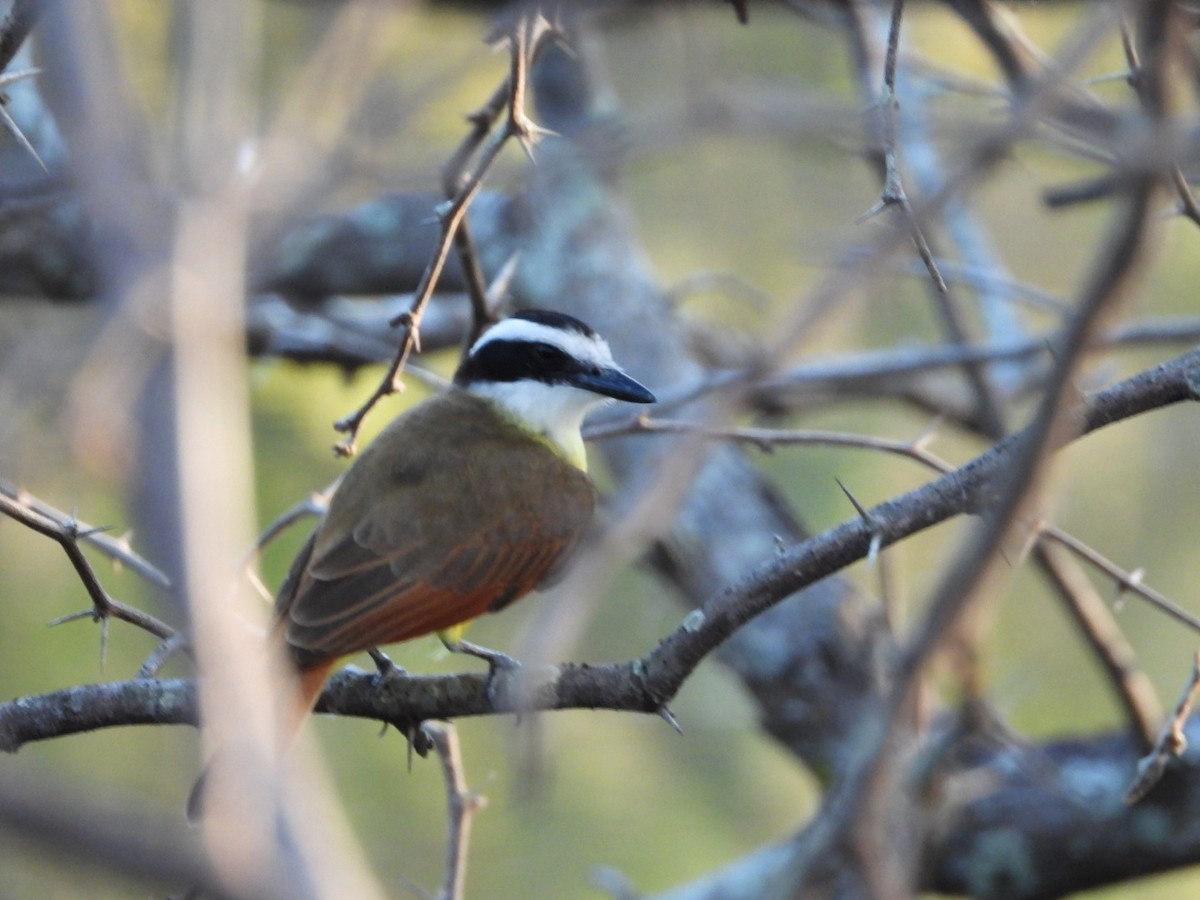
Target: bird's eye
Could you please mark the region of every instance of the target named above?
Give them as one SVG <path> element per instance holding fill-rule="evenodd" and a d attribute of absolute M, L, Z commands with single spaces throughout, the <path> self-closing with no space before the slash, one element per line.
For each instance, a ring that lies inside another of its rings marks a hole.
<path fill-rule="evenodd" d="M 533 355 L 539 362 L 544 364 L 559 363 L 566 359 L 566 354 L 560 349 L 550 344 L 542 343 L 533 344 Z"/>

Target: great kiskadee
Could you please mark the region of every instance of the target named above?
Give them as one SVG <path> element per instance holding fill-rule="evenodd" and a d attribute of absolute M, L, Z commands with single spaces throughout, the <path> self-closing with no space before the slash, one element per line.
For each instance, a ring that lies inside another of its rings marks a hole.
<path fill-rule="evenodd" d="M 296 558 L 275 600 L 276 629 L 299 673 L 295 723 L 312 709 L 334 664 L 349 654 L 433 633 L 449 643 L 472 618 L 500 610 L 545 582 L 562 563 L 592 521 L 596 490 L 588 476 L 580 426 L 586 413 L 612 398 L 636 403 L 653 403 L 654 395 L 616 366 L 608 344 L 582 321 L 562 313 L 524 310 L 492 326 L 475 342 L 456 372 L 452 388 L 417 405 L 391 422 L 345 472 L 321 520 Z M 201 782 L 189 801 L 189 813 L 199 813 Z"/>
<path fill-rule="evenodd" d="M 596 489 L 587 475 L 581 428 L 584 415 L 610 398 L 638 403 L 654 402 L 653 394 L 617 367 L 607 343 L 582 321 L 558 312 L 524 310 L 494 325 L 475 342 L 455 374 L 453 388 L 412 408 L 388 425 L 345 473 L 326 512 L 295 561 L 276 598 L 276 621 L 301 676 L 300 702 L 306 710 L 314 704 L 333 665 L 348 654 L 437 632 L 449 640 L 457 628 L 485 613 L 498 611 L 542 584 L 570 552 L 592 520 Z"/>

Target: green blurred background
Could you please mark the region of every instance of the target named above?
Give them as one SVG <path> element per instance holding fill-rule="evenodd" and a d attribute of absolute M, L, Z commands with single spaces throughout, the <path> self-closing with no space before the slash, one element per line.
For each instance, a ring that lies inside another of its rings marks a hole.
<path fill-rule="evenodd" d="M 683 285 L 700 272 L 729 273 L 754 291 L 700 290 L 681 293 L 684 314 L 761 335 L 815 281 L 840 243 L 886 226 L 855 220 L 877 200 L 878 188 L 847 125 L 862 104 L 850 79 L 845 48 L 833 33 L 775 7 L 753 8 L 750 27 L 737 27 L 728 9 L 715 4 L 648 14 L 607 27 L 603 51 L 633 141 L 622 187 L 663 286 Z M 709 662 L 688 682 L 674 707 L 683 737 L 655 718 L 597 712 L 558 712 L 518 726 L 508 717 L 459 723 L 469 783 L 490 799 L 473 832 L 467 895 L 475 897 L 593 897 L 592 868 L 612 865 L 644 890 L 665 889 L 794 832 L 816 806 L 814 781 L 756 728 L 752 706 L 718 664 Z M 1200 419 L 1191 408 L 1173 408 L 1095 435 L 1062 455 L 1052 519 L 1127 568 L 1145 567 L 1149 583 L 1192 609 L 1200 471 L 1195 461 Z M 0 304 L 0 367 L 19 359 L 40 374 L 0 387 L 0 474 L 89 521 L 122 530 L 130 519 L 119 478 L 77 456 L 65 404 L 76 360 L 92 338 L 98 313 L 89 307 L 6 300 Z M 389 188 L 433 188 L 437 167 L 462 133 L 462 116 L 489 95 L 506 63 L 480 43 L 487 24 L 470 11 L 416 8 L 395 18 L 391 75 L 414 104 L 386 141 L 372 141 L 357 161 L 364 173 L 329 201 L 334 210 Z M 84 620 L 49 630 L 46 622 L 88 604 L 60 548 L 9 521 L 0 521 L 0 699 L 93 681 L 130 678 L 153 647 L 152 639 L 116 622 L 102 663 L 98 628 Z M 1035 576 L 1018 563 L 996 604 L 985 659 L 991 697 L 1016 730 L 1035 738 L 1117 727 L 1122 718 L 1105 682 L 1056 602 Z M 436 762 L 418 759 L 409 772 L 404 739 L 367 722 L 322 720 L 315 723 L 349 815 L 380 880 L 402 897 L 401 876 L 432 890 L 440 881 L 445 837 L 444 793 Z M 258 511 L 264 523 L 337 475 L 330 423 L 360 403 L 381 373 L 258 361 L 252 386 Z M 1103 204 L 1050 213 L 1038 200 L 1041 188 L 1092 173 L 1090 166 L 1027 143 L 970 200 L 1013 277 L 1070 299 L 1106 221 Z M 163 816 L 176 815 L 198 766 L 198 736 L 188 727 L 124 728 L 30 745 L 0 766 Z M 835 478 L 871 504 L 923 482 L 927 474 L 909 462 L 855 451 L 797 448 L 761 460 L 814 531 L 852 516 Z M 899 273 L 875 281 L 845 304 L 807 351 L 819 357 L 937 338 L 925 284 Z M 766 81 L 843 111 L 834 127 L 768 136 L 753 129 L 698 129 L 682 115 L 697 79 L 729 90 Z M 678 622 L 683 610 L 651 576 L 632 570 L 617 579 L 574 658 L 609 661 L 639 655 Z M 0 830 L 0 897 L 145 897 L 146 888 L 38 849 Z M 156 116 L 167 118 L 172 98 L 167 4 L 152 0 L 113 2 L 131 78 Z M 1194 312 L 1200 264 L 1195 226 L 1173 218 L 1163 223 L 1155 268 L 1126 318 Z M 1166 704 L 1172 702 L 1189 669 L 1196 638 L 1130 598 L 1119 619 Z M 317 31 L 309 4 L 271 3 L 266 5 L 265 109 L 277 102 Z M 909 48 L 976 78 L 996 77 L 972 39 L 936 4 L 910 8 L 905 25 Z M 891 550 L 906 603 L 918 609 L 956 545 L 962 524 L 950 523 Z M 929 423 L 898 405 L 861 402 L 793 418 L 789 424 L 908 438 Z M 1050 49 L 1079 22 L 1079 6 L 1023 6 L 1019 20 L 1033 40 Z M 488 646 L 509 647 L 539 603 L 533 598 L 476 626 L 471 637 Z M 1184 872 L 1093 895 L 1173 899 L 1200 891 L 1200 876 Z M 1164 347 L 1116 354 L 1092 371 L 1099 385 L 1180 351 Z M 460 668 L 429 638 L 395 649 L 396 661 L 420 672 Z M 116 597 L 169 616 L 136 576 L 102 567 L 105 585 Z M 278 542 L 264 560 L 264 581 L 275 586 L 304 534 L 303 525 Z M 950 98 L 937 108 L 944 124 L 987 118 L 989 102 Z M 931 449 L 950 461 L 966 460 L 983 446 L 943 428 Z M 1118 71 L 1122 62 L 1116 40 L 1086 66 L 1093 76 Z M 511 151 L 492 186 L 511 184 L 526 162 Z M 860 565 L 846 575 L 874 591 L 878 573 Z M 1033 330 L 1051 325 L 1045 314 L 1025 312 Z M 522 774 L 533 746 L 538 775 Z M 1119 84 L 1096 87 L 1107 97 L 1125 89 Z M 422 395 L 412 389 L 391 410 Z"/>

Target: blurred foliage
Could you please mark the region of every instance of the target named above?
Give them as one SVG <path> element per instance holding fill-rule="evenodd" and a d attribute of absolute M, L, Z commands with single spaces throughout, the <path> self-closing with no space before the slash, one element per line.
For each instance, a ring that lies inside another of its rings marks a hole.
<path fill-rule="evenodd" d="M 877 198 L 877 186 L 862 159 L 839 135 L 797 134 L 793 141 L 685 126 L 681 112 L 693 76 L 713 85 L 770 80 L 814 98 L 859 109 L 843 44 L 823 28 L 774 8 L 755 6 L 747 29 L 717 5 L 646 13 L 612 25 L 605 49 L 616 94 L 635 141 L 623 183 L 642 237 L 665 286 L 702 272 L 731 273 L 753 293 L 714 290 L 683 298 L 685 313 L 758 334 L 816 281 L 828 252 L 846 237 L 886 226 L 855 221 Z M 615 865 L 641 889 L 665 889 L 792 832 L 815 807 L 813 783 L 791 758 L 758 732 L 750 703 L 712 661 L 689 682 L 675 707 L 683 737 L 656 719 L 605 713 L 563 712 L 516 724 L 510 718 L 460 723 L 469 783 L 491 799 L 475 822 L 467 894 L 478 897 L 586 897 L 593 865 Z M 1146 567 L 1149 583 L 1192 606 L 1200 469 L 1192 463 L 1200 432 L 1194 411 L 1176 408 L 1100 433 L 1062 455 L 1053 519 L 1127 568 Z M 124 486 L 76 458 L 67 420 L 70 364 L 87 347 L 94 312 L 5 300 L 0 306 L 0 364 L 21 355 L 49 372 L 0 391 L 0 474 L 94 523 L 125 527 Z M 370 125 L 390 138 L 365 145 L 357 164 L 395 186 L 431 187 L 467 113 L 485 99 L 504 63 L 480 44 L 486 26 L 474 15 L 420 8 L 397 18 L 390 69 L 397 120 Z M 47 630 L 46 621 L 86 606 L 86 596 L 58 547 L 8 521 L 0 521 L 0 692 L 6 698 L 99 679 L 130 678 L 153 645 L 145 635 L 114 623 L 102 666 L 96 627 L 82 621 Z M 994 631 L 985 661 L 994 700 L 1017 729 L 1038 737 L 1119 725 L 1118 707 L 1063 613 L 1013 547 L 1011 583 L 993 606 Z M 400 876 L 430 887 L 441 879 L 445 797 L 436 763 L 417 758 L 409 772 L 403 738 L 369 723 L 337 720 L 315 723 L 354 824 L 382 881 L 401 897 Z M 330 423 L 360 402 L 379 372 L 366 370 L 349 379 L 330 369 L 263 362 L 253 374 L 256 498 L 263 523 L 337 476 Z M 1088 167 L 1048 150 L 1025 147 L 970 199 L 1015 277 L 1057 292 L 1077 284 L 1106 216 L 1101 205 L 1050 212 L 1039 201 L 1043 187 L 1088 174 Z M 138 728 L 44 742 L 0 761 L 5 769 L 171 811 L 181 807 L 198 763 L 195 734 L 185 728 Z M 853 515 L 834 478 L 865 502 L 877 502 L 920 483 L 927 475 L 910 462 L 866 453 L 801 448 L 777 452 L 761 462 L 816 531 Z M 932 337 L 936 333 L 924 280 L 895 274 L 859 293 L 804 349 L 814 357 Z M 658 582 L 635 571 L 618 580 L 575 656 L 594 661 L 638 655 L 678 622 L 681 612 Z M 0 830 L 1 897 L 129 897 L 133 886 L 18 843 Z M 116 5 L 130 71 L 153 113 L 167 119 L 173 94 L 167 3 L 125 0 Z M 1134 316 L 1192 311 L 1200 270 L 1194 226 L 1174 219 L 1163 225 L 1160 264 L 1130 313 Z M 1171 703 L 1188 670 L 1195 637 L 1130 598 L 1119 618 L 1166 702 Z M 286 95 L 290 73 L 319 33 L 319 7 L 278 2 L 265 19 L 264 95 Z M 914 48 L 980 78 L 995 76 L 971 38 L 933 4 L 913 7 L 905 31 Z M 919 608 L 956 545 L 962 523 L 951 523 L 891 550 L 909 607 Z M 929 424 L 913 412 L 880 404 L 847 404 L 793 420 L 793 424 L 910 438 Z M 1033 39 L 1051 45 L 1070 32 L 1077 9 L 1023 4 L 1019 19 Z M 1100 892 L 1095 897 L 1176 898 L 1200 887 L 1200 877 L 1186 873 Z M 483 645 L 510 647 L 540 601 L 530 599 L 472 632 Z M 394 649 L 397 663 L 421 671 L 449 671 L 473 662 L 447 658 L 430 638 Z M 1168 356 L 1170 349 L 1118 354 L 1094 372 L 1104 382 Z M 262 575 L 276 586 L 306 530 L 301 525 L 267 554 Z M 101 570 L 108 590 L 128 602 L 155 606 L 150 592 L 131 574 Z M 965 461 L 982 446 L 943 429 L 931 449 L 950 460 Z M 1098 75 L 1121 67 L 1116 45 L 1088 68 Z M 874 591 L 878 573 L 864 564 L 848 574 Z M 679 130 L 657 126 L 666 115 L 679 118 Z M 421 396 L 413 389 L 387 412 Z"/>

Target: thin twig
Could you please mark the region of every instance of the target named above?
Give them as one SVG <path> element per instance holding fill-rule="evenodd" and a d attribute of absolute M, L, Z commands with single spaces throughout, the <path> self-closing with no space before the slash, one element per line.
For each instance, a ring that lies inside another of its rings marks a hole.
<path fill-rule="evenodd" d="M 0 72 L 4 71 L 12 61 L 34 26 L 43 4 L 34 0 L 13 0 L 8 14 L 0 27 Z"/>
<path fill-rule="evenodd" d="M 1157 591 L 1145 585 L 1142 580 L 1144 573 L 1140 570 L 1128 572 L 1121 568 L 1088 545 L 1066 532 L 1053 526 L 1046 525 L 1041 528 L 1040 536 L 1051 540 L 1065 547 L 1110 577 L 1117 585 L 1120 594 L 1131 593 L 1143 599 L 1190 629 L 1200 632 L 1200 618 Z"/>
<path fill-rule="evenodd" d="M 918 255 L 930 278 L 936 307 L 946 336 L 953 345 L 967 344 L 968 338 L 951 295 L 950 287 L 940 270 L 932 245 L 909 199 L 901 172 L 899 159 L 897 114 L 900 107 L 896 85 L 898 54 L 904 0 L 893 0 L 883 75 L 883 96 L 877 107 L 879 137 L 883 161 L 884 179 L 880 202 L 874 210 L 893 207 L 901 211 Z M 989 435 L 998 436 L 1004 432 L 1003 421 L 991 387 L 982 369 L 975 363 L 964 363 L 962 368 L 977 398 L 981 424 Z"/>
<path fill-rule="evenodd" d="M 28 507 L 0 491 L 0 512 L 60 544 L 66 553 L 93 603 L 91 611 L 60 617 L 51 624 L 57 624 L 86 616 L 105 624 L 109 618 L 115 618 L 129 623 L 160 638 L 166 638 L 174 634 L 175 630 L 151 615 L 121 602 L 110 596 L 103 587 L 79 545 L 79 540 L 85 533 L 74 520 L 60 521 Z"/>
<path fill-rule="evenodd" d="M 0 494 L 41 516 L 54 521 L 65 527 L 69 522 L 78 533 L 78 538 L 87 542 L 116 563 L 133 571 L 157 587 L 169 589 L 171 585 L 168 576 L 131 548 L 128 536 L 114 537 L 99 528 L 89 525 L 41 500 L 7 481 L 0 479 Z"/>
<path fill-rule="evenodd" d="M 605 426 L 587 428 L 585 435 L 588 440 L 599 440 L 633 434 L 686 434 L 714 440 L 727 440 L 751 445 L 765 452 L 771 452 L 775 447 L 797 445 L 836 446 L 870 450 L 902 456 L 940 473 L 952 472 L 953 466 L 924 449 L 923 445 L 929 438 L 928 432 L 924 433 L 915 441 L 905 442 L 870 436 L 829 431 L 776 429 L 751 427 L 713 428 L 696 423 L 676 420 L 652 419 L 643 414 L 627 421 Z"/>
<path fill-rule="evenodd" d="M 1193 658 L 1192 671 L 1178 702 L 1172 718 L 1164 725 L 1152 750 L 1138 762 L 1136 774 L 1123 799 L 1127 805 L 1137 804 L 1161 779 L 1170 761 L 1182 755 L 1188 744 L 1184 730 L 1185 725 L 1200 689 L 1200 651 Z"/>
<path fill-rule="evenodd" d="M 339 482 L 340 478 L 321 491 L 311 493 L 307 498 L 286 510 L 269 523 L 257 538 L 253 547 L 247 551 L 242 561 L 243 570 L 250 568 L 268 545 L 278 538 L 283 532 L 302 519 L 309 517 L 321 516 L 327 511 L 329 501 Z"/>
<path fill-rule="evenodd" d="M 1061 548 L 1044 541 L 1037 541 L 1033 549 L 1033 558 L 1051 582 L 1104 670 L 1125 711 L 1132 730 L 1148 749 L 1153 746 L 1162 710 L 1153 686 L 1146 674 L 1138 667 L 1135 653 L 1106 604 L 1098 594 L 1076 561 Z"/>
<path fill-rule="evenodd" d="M 468 207 L 482 186 L 483 180 L 507 142 L 515 137 L 528 150 L 540 131 L 524 113 L 524 80 L 530 60 L 537 51 L 540 41 L 551 31 L 527 23 L 530 17 L 521 14 L 513 32 L 522 39 L 511 41 L 512 65 L 509 79 L 509 112 L 504 128 L 485 144 L 472 171 L 463 173 L 455 195 L 438 209 L 441 233 L 433 254 L 416 288 L 412 307 L 389 323 L 394 327 L 403 324 L 406 330 L 400 347 L 385 376 L 364 404 L 351 414 L 335 422 L 334 428 L 347 436 L 335 445 L 335 452 L 342 456 L 354 455 L 357 435 L 365 417 L 381 399 L 404 389 L 400 378 L 409 357 L 414 351 L 420 352 L 420 325 L 423 314 L 444 268 L 457 232 L 464 221 Z M 539 13 L 533 13 L 532 19 L 543 21 Z"/>
<path fill-rule="evenodd" d="M 438 896 L 439 900 L 460 900 L 464 895 L 470 833 L 474 814 L 486 805 L 486 798 L 470 790 L 467 786 L 457 733 L 453 725 L 448 723 L 425 723 L 422 729 L 431 742 L 440 761 L 447 798 L 448 824 L 448 841 L 443 886 Z"/>
<path fill-rule="evenodd" d="M 157 646 L 142 664 L 138 671 L 137 678 L 149 678 L 156 677 L 163 665 L 177 653 L 183 651 L 191 652 L 190 638 L 184 631 L 179 631 L 160 642 Z"/>
<path fill-rule="evenodd" d="M 1181 168 L 1177 163 L 1168 167 L 1171 183 L 1178 196 L 1178 206 L 1179 212 L 1194 223 L 1200 226 L 1200 207 L 1188 181 Z M 1126 19 L 1122 19 L 1120 26 L 1121 43 L 1129 69 L 1125 79 L 1140 95 L 1141 61 L 1132 32 Z"/>
<path fill-rule="evenodd" d="M 509 100 L 511 93 L 511 78 L 506 76 L 484 105 L 467 117 L 472 128 L 452 154 L 442 172 L 443 189 L 448 200 L 452 200 L 464 182 L 470 161 L 494 126 Z M 469 347 L 493 319 L 487 300 L 486 286 L 468 219 L 464 220 L 455 237 L 455 244 L 464 272 L 471 304 L 472 320 L 466 342 Z"/>
<path fill-rule="evenodd" d="M 724 392 L 752 392 L 748 403 L 764 405 L 776 410 L 787 401 L 787 391 L 846 390 L 855 385 L 874 394 L 895 395 L 896 379 L 960 365 L 963 361 L 998 362 L 1022 359 L 1052 352 L 1058 340 L 1056 331 L 1014 343 L 987 343 L 964 345 L 942 345 L 914 348 L 894 348 L 884 351 L 844 355 L 834 359 L 809 362 L 777 374 L 763 376 L 761 368 L 751 367 L 710 372 L 692 382 L 661 392 L 655 408 L 660 412 L 675 409 L 701 397 Z M 1200 337 L 1200 317 L 1162 317 L 1112 330 L 1101 335 L 1089 349 L 1091 353 L 1113 347 L 1132 347 L 1165 342 L 1195 343 Z"/>

